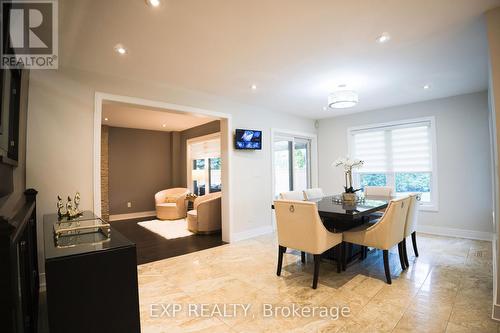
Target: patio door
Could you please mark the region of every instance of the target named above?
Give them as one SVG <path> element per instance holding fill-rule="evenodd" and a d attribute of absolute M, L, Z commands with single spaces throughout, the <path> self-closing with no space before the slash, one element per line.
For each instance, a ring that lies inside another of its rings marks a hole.
<path fill-rule="evenodd" d="M 303 190 L 311 187 L 311 139 L 290 136 L 276 135 L 273 140 L 274 196 L 278 197 L 280 192 Z"/>

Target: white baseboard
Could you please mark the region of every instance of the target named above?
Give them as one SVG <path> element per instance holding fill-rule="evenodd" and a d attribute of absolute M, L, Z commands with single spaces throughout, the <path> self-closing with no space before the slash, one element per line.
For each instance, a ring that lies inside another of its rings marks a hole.
<path fill-rule="evenodd" d="M 492 317 L 491 318 L 496 321 L 500 321 L 500 305 L 498 304 L 493 304 L 492 315 Z"/>
<path fill-rule="evenodd" d="M 497 295 L 498 285 L 498 271 L 497 254 L 498 238 L 495 234 L 492 241 L 492 252 L 493 256 L 492 260 L 493 268 L 493 300 L 492 315 L 492 319 L 497 320 L 495 321 L 500 321 L 500 305 L 498 304 L 497 304 L 499 300 Z"/>
<path fill-rule="evenodd" d="M 236 233 L 231 234 L 231 242 L 235 242 L 255 237 L 266 234 L 273 233 L 273 228 L 270 224 L 270 226 L 265 226 L 248 230 Z"/>
<path fill-rule="evenodd" d="M 472 230 L 461 229 L 441 227 L 424 225 L 417 225 L 417 231 L 419 232 L 437 235 L 444 236 L 448 236 L 460 238 L 472 239 L 476 240 L 493 241 L 493 233 L 489 232 L 476 231 Z"/>
<path fill-rule="evenodd" d="M 138 218 L 149 217 L 156 216 L 156 211 L 143 211 L 145 212 L 140 212 L 124 214 L 120 214 L 110 215 L 109 217 L 109 221 L 115 221 L 131 219 Z"/>

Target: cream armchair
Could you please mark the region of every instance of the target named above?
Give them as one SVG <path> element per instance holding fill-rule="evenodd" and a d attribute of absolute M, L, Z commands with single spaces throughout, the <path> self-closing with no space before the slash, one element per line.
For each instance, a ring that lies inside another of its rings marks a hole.
<path fill-rule="evenodd" d="M 400 261 L 403 270 L 406 268 L 404 264 L 402 242 L 403 242 L 406 219 L 410 203 L 410 197 L 392 200 L 389 204 L 382 218 L 376 224 L 366 224 L 344 232 L 344 242 L 356 244 L 363 246 L 372 247 L 383 250 L 383 254 L 385 273 L 388 285 L 392 283 L 388 255 L 391 248 L 397 244 L 399 253 Z"/>
<path fill-rule="evenodd" d="M 317 286 L 321 254 L 326 251 L 342 243 L 342 233 L 330 233 L 324 226 L 321 220 L 315 203 L 311 202 L 291 200 L 275 200 L 274 204 L 276 216 L 279 249 L 278 250 L 278 258 L 277 275 L 280 276 L 282 267 L 283 256 L 286 251 L 287 247 L 313 254 L 314 260 L 314 272 L 312 288 L 316 290 Z"/>
<path fill-rule="evenodd" d="M 184 218 L 186 217 L 187 210 L 186 205 L 186 195 L 190 192 L 185 188 L 171 188 L 159 192 L 155 194 L 155 204 L 156 208 L 157 218 L 161 220 L 174 220 Z"/>
<path fill-rule="evenodd" d="M 416 229 L 418 217 L 418 211 L 419 209 L 418 204 L 419 198 L 419 194 L 410 194 L 410 202 L 406 222 L 404 234 L 403 244 L 403 248 L 405 263 L 408 268 L 409 266 L 409 262 L 407 254 L 406 242 L 406 238 L 411 235 L 415 256 L 418 257 L 419 255 L 417 247 L 416 234 Z"/>
<path fill-rule="evenodd" d="M 187 214 L 188 228 L 191 232 L 207 234 L 217 232 L 221 230 L 221 192 L 215 192 L 217 193 L 212 193 L 196 198 L 193 205 L 194 210 L 190 210 Z"/>

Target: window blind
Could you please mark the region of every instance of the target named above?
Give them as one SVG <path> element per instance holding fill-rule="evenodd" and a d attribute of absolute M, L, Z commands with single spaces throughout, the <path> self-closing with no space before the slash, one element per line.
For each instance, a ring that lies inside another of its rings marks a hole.
<path fill-rule="evenodd" d="M 351 131 L 353 148 L 351 149 L 353 157 L 363 160 L 365 163 L 360 172 L 376 173 L 397 172 L 432 172 L 432 166 L 431 125 L 429 121 L 409 124 Z"/>

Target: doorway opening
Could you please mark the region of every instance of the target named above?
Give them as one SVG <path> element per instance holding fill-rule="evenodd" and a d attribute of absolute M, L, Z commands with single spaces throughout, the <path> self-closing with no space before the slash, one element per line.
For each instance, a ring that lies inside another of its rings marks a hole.
<path fill-rule="evenodd" d="M 94 192 L 94 211 L 111 223 L 113 227 L 137 244 L 139 264 L 149 262 L 217 246 L 229 241 L 230 222 L 229 191 L 229 132 L 230 117 L 219 113 L 175 105 L 113 95 L 97 94 L 96 99 L 95 129 Z M 210 201 L 220 213 L 210 217 L 213 221 L 208 234 L 197 229 L 197 204 L 202 201 Z M 202 139 L 207 143 L 198 147 L 199 153 L 195 160 L 201 160 L 200 154 L 205 153 L 203 161 L 207 168 L 201 168 L 202 161 L 198 161 L 198 170 L 192 170 L 193 164 L 191 154 L 195 142 L 203 143 Z M 192 181 L 193 171 L 200 173 L 200 169 L 205 173 L 199 178 L 195 188 Z M 211 194 L 210 200 L 205 198 Z M 211 140 L 203 139 L 210 136 Z"/>

